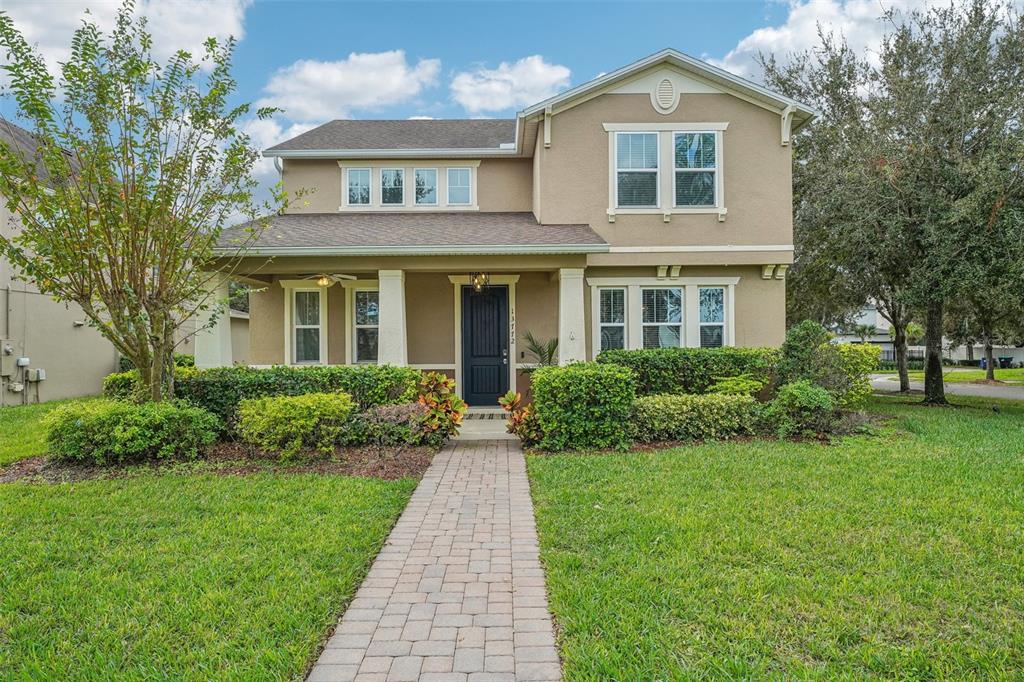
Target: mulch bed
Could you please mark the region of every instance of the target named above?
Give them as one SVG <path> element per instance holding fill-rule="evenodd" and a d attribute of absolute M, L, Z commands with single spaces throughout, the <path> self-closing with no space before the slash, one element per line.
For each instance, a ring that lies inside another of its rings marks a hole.
<path fill-rule="evenodd" d="M 102 466 L 93 464 L 56 462 L 44 457 L 33 457 L 21 460 L 0 468 L 0 483 L 18 482 L 69 483 L 93 479 L 117 479 L 145 472 L 194 473 L 231 476 L 261 473 L 339 475 L 382 478 L 388 480 L 410 477 L 419 478 L 430 464 L 436 451 L 427 447 L 382 447 L 374 446 L 339 448 L 330 456 L 311 450 L 284 462 L 276 453 L 270 453 L 236 442 L 222 442 L 210 447 L 202 458 L 195 461 L 149 462 Z"/>

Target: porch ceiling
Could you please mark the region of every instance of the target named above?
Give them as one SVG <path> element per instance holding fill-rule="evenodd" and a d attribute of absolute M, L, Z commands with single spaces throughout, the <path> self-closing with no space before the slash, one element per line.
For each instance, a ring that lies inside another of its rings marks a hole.
<path fill-rule="evenodd" d="M 450 213 L 321 213 L 287 214 L 229 228 L 222 234 L 219 251 L 226 256 L 245 244 L 247 255 L 439 255 L 486 254 L 582 254 L 607 252 L 610 246 L 586 224 L 539 224 L 531 213 L 454 212 Z"/>

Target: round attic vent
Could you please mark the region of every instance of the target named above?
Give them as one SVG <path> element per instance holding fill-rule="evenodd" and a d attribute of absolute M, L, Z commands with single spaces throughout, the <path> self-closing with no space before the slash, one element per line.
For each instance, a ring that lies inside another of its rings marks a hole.
<path fill-rule="evenodd" d="M 673 84 L 668 78 L 664 78 L 658 84 L 656 90 L 655 97 L 658 107 L 663 110 L 669 110 L 674 108 L 675 100 L 675 89 Z"/>

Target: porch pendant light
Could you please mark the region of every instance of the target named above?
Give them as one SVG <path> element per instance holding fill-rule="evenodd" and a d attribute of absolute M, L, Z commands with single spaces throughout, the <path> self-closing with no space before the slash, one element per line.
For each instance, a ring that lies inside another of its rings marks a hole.
<path fill-rule="evenodd" d="M 472 273 L 470 276 L 471 282 L 474 292 L 480 293 L 483 288 L 487 286 L 489 281 L 489 274 L 482 272 L 477 273 Z"/>
<path fill-rule="evenodd" d="M 330 286 L 333 282 L 330 276 L 322 275 L 316 280 L 316 284 L 321 287 L 326 287 Z"/>

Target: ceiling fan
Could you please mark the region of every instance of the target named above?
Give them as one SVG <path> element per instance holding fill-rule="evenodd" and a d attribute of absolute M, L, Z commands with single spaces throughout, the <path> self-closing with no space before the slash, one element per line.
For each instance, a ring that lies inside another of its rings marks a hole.
<path fill-rule="evenodd" d="M 354 275 L 335 273 L 330 274 L 326 273 L 316 274 L 306 276 L 302 279 L 316 280 L 316 285 L 323 287 L 328 287 L 339 281 L 346 280 L 355 280 L 358 278 Z"/>

